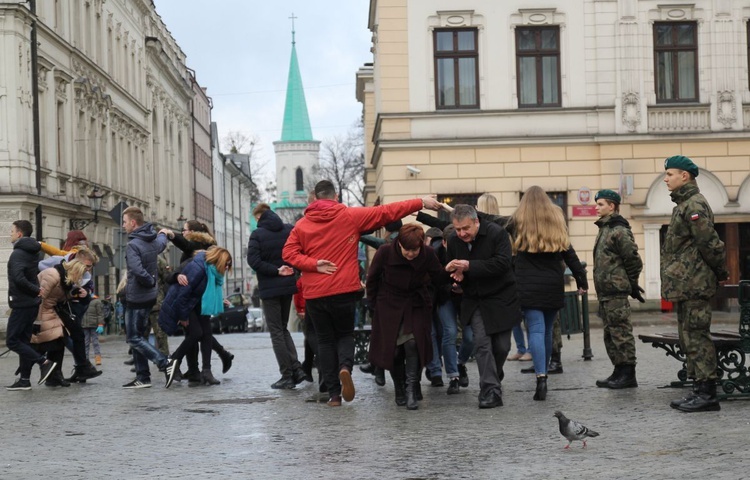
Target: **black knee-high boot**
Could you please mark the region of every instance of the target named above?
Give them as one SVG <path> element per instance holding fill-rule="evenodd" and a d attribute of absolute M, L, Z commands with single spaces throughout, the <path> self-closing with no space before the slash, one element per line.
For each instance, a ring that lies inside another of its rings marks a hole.
<path fill-rule="evenodd" d="M 420 363 L 415 340 L 409 340 L 404 346 L 406 356 L 405 361 L 406 389 L 407 409 L 412 410 L 418 409 L 417 392 L 417 388 L 421 373 Z"/>
<path fill-rule="evenodd" d="M 395 393 L 395 403 L 399 406 L 403 406 L 407 404 L 406 389 L 406 379 L 405 366 L 402 358 L 400 363 L 394 363 L 393 367 L 390 372 L 393 381 Z"/>

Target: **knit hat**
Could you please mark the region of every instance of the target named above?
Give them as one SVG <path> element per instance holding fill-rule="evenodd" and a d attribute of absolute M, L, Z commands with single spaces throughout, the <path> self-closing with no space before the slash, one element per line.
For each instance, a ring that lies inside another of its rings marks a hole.
<path fill-rule="evenodd" d="M 595 197 L 595 201 L 600 199 L 604 199 L 619 204 L 621 203 L 621 196 L 616 192 L 612 190 L 608 189 L 603 189 L 598 192 Z"/>
<path fill-rule="evenodd" d="M 443 231 L 439 228 L 435 227 L 431 227 L 426 231 L 425 235 L 433 239 L 439 238 L 443 238 Z"/>
<path fill-rule="evenodd" d="M 681 155 L 678 155 L 667 158 L 665 161 L 665 170 L 672 168 L 678 169 L 686 171 L 690 173 L 696 178 L 699 174 L 699 170 L 697 166 L 693 162 L 690 158 Z"/>

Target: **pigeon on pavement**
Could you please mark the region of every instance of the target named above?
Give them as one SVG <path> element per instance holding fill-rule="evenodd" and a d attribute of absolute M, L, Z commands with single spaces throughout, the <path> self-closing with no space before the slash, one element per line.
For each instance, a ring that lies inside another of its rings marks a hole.
<path fill-rule="evenodd" d="M 596 437 L 600 434 L 575 421 L 567 418 L 561 411 L 555 411 L 553 416 L 558 417 L 560 433 L 568 440 L 568 444 L 563 448 L 568 449 L 573 441 L 580 440 L 584 443 L 582 448 L 586 448 L 586 437 Z"/>

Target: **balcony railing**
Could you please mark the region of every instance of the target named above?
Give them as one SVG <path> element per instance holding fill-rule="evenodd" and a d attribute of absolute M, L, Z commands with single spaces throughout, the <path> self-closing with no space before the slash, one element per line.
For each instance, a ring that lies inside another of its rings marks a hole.
<path fill-rule="evenodd" d="M 699 104 L 701 105 L 688 105 L 684 106 L 680 105 L 656 106 L 652 105 L 648 107 L 648 129 L 650 133 L 693 132 L 710 130 L 710 105 Z"/>

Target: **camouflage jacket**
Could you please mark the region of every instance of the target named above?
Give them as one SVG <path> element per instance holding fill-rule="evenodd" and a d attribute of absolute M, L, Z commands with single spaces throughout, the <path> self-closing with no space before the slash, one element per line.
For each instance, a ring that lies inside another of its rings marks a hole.
<path fill-rule="evenodd" d="M 599 229 L 594 248 L 594 281 L 597 295 L 600 300 L 610 298 L 629 296 L 638 283 L 638 279 L 643 265 L 629 223 L 621 216 L 615 213 L 602 218 L 595 222 Z"/>
<path fill-rule="evenodd" d="M 700 191 L 696 183 L 691 182 L 677 189 L 671 193 L 672 200 L 677 204 L 673 211 L 670 223 L 661 249 L 661 289 L 663 298 L 672 301 L 683 301 L 689 299 L 709 299 L 715 295 L 719 281 L 728 278 L 725 247 L 714 228 L 714 220 L 713 213 L 707 201 Z"/>
<path fill-rule="evenodd" d="M 151 312 L 159 312 L 169 286 L 167 280 L 171 273 L 171 270 L 167 261 L 162 254 L 157 257 L 158 275 L 157 279 L 158 289 L 156 302 Z"/>

